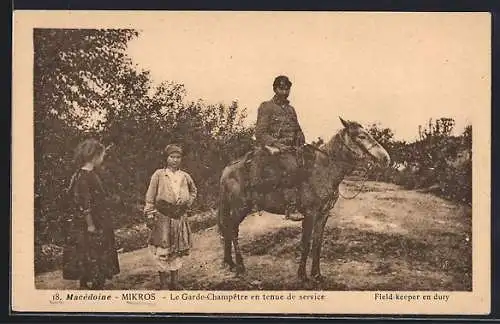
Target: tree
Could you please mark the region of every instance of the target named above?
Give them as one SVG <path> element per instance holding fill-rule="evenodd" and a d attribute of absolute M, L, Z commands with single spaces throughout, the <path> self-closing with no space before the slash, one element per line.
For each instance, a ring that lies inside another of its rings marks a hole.
<path fill-rule="evenodd" d="M 56 198 L 66 185 L 74 169 L 70 154 L 77 143 L 87 136 L 95 136 L 106 144 L 113 143 L 113 148 L 108 152 L 102 168 L 102 173 L 111 190 L 120 195 L 123 203 L 121 210 L 110 210 L 110 215 L 119 227 L 143 221 L 142 206 L 149 178 L 154 170 L 164 165 L 163 149 L 168 143 L 177 142 L 185 148 L 184 166 L 194 177 L 200 191 L 195 208 L 206 209 L 215 206 L 219 173 L 228 162 L 242 155 L 253 146 L 253 127 L 246 127 L 242 124 L 247 112 L 235 102 L 229 105 L 210 105 L 201 101 L 186 103 L 186 90 L 182 84 L 165 81 L 154 87 L 150 80 L 148 72 L 137 69 L 126 54 L 127 42 L 138 35 L 135 30 L 89 30 L 37 29 L 34 36 L 35 54 L 35 151 L 36 238 L 38 243 L 60 243 L 61 215 Z"/>
<path fill-rule="evenodd" d="M 312 145 L 318 148 L 322 145 L 324 144 L 324 142 L 323 138 L 319 137 L 318 136 L 317 140 L 312 142 L 311 145 Z"/>
<path fill-rule="evenodd" d="M 35 176 L 36 218 L 40 234 L 49 233 L 58 226 L 59 219 L 50 210 L 56 210 L 57 195 L 61 193 L 68 180 L 71 167 L 71 151 L 86 133 L 94 134 L 101 127 L 107 113 L 112 113 L 119 110 L 129 102 L 141 97 L 142 92 L 147 88 L 148 73 L 139 73 L 134 69 L 130 60 L 125 54 L 127 42 L 137 35 L 137 31 L 125 29 L 120 30 L 94 29 L 35 29 L 33 37 L 34 45 L 34 123 L 35 131 L 34 146 L 36 159 L 35 164 Z"/>
<path fill-rule="evenodd" d="M 419 136 L 421 140 L 435 140 L 440 138 L 449 136 L 453 130 L 455 123 L 454 119 L 445 117 L 441 117 L 433 122 L 433 120 L 429 119 L 427 127 L 423 127 L 419 124 Z"/>
<path fill-rule="evenodd" d="M 385 148 L 389 148 L 393 139 L 394 135 L 393 131 L 391 129 L 387 128 L 383 128 L 380 124 L 374 123 L 367 127 L 369 134 Z"/>
<path fill-rule="evenodd" d="M 463 142 L 469 150 L 472 150 L 472 125 L 467 125 L 464 129 L 462 136 Z"/>

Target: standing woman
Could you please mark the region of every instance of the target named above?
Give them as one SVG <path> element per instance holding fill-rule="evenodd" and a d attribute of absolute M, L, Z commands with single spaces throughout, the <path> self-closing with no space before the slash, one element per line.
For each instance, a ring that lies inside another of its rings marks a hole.
<path fill-rule="evenodd" d="M 63 257 L 63 278 L 69 280 L 79 280 L 81 289 L 99 290 L 104 288 L 105 280 L 110 279 L 120 271 L 111 216 L 105 212 L 108 201 L 107 192 L 96 170 L 102 163 L 105 155 L 106 148 L 95 139 L 87 139 L 79 144 L 75 151 L 75 162 L 78 170 L 73 174 L 67 193 L 71 208 L 65 223 L 66 241 Z"/>
<path fill-rule="evenodd" d="M 160 279 L 160 289 L 178 290 L 182 289 L 178 282 L 178 272 L 182 265 L 184 256 L 188 255 L 192 246 L 191 232 L 187 218 L 187 211 L 197 196 L 197 189 L 190 175 L 180 169 L 182 157 L 182 149 L 177 145 L 170 144 L 165 149 L 166 167 L 155 171 L 152 176 L 146 195 L 144 213 L 148 219 L 148 223 L 151 229 L 149 244 L 150 251 L 158 270 Z M 171 275 L 168 281 L 168 271 Z"/>

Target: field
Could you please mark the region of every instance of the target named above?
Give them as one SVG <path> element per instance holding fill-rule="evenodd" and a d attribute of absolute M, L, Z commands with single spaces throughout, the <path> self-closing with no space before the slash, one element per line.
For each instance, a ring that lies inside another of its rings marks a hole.
<path fill-rule="evenodd" d="M 186 289 L 201 290 L 250 290 L 254 289 L 275 290 L 314 289 L 346 291 L 381 290 L 423 290 L 472 291 L 471 207 L 440 199 L 430 193 L 414 190 L 405 190 L 395 184 L 368 182 L 363 192 L 351 200 L 340 198 L 333 210 L 326 227 L 322 252 L 321 270 L 326 279 L 320 286 L 298 282 L 297 275 L 301 229 L 300 223 L 283 220 L 283 216 L 264 213 L 249 215 L 242 224 L 240 231 L 240 243 L 247 271 L 244 276 L 239 277 L 225 268 L 221 268 L 222 249 L 215 227 L 201 228 L 194 234 L 194 248 L 180 273 L 180 282 Z M 159 284 L 158 276 L 146 249 L 142 248 L 120 254 L 121 273 L 106 284 L 106 289 L 157 289 Z M 75 289 L 79 286 L 76 282 L 62 280 L 60 271 L 52 271 L 36 275 L 36 288 L 41 289 Z M 356 190 L 359 183 L 347 183 L 341 186 L 341 191 L 349 197 Z"/>

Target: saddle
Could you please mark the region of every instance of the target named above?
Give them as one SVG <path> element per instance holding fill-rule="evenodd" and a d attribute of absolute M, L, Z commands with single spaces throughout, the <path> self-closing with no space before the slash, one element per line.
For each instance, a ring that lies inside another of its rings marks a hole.
<path fill-rule="evenodd" d="M 279 162 L 279 156 L 281 152 L 276 148 L 268 146 L 261 148 L 257 147 L 249 151 L 232 163 L 243 162 L 245 173 L 249 182 L 254 184 L 257 182 L 262 183 L 266 183 L 276 189 L 280 190 L 280 183 L 282 176 L 281 166 Z M 302 181 L 310 174 L 314 160 L 314 149 L 308 144 L 298 148 L 296 153 L 298 157 L 299 171 L 303 174 Z M 251 179 L 252 168 L 261 168 L 260 175 L 260 179 Z"/>

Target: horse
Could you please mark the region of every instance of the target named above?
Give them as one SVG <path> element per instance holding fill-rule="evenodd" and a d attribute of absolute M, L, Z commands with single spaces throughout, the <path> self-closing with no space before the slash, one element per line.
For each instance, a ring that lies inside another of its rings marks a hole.
<path fill-rule="evenodd" d="M 306 175 L 299 186 L 299 204 L 298 209 L 304 216 L 302 221 L 301 256 L 297 274 L 300 281 L 309 281 L 306 272 L 306 262 L 312 249 L 312 255 L 311 276 L 316 282 L 324 279 L 320 272 L 320 256 L 324 229 L 331 210 L 339 198 L 339 186 L 345 176 L 350 174 L 360 162 L 368 160 L 387 168 L 390 164 L 390 157 L 388 153 L 358 122 L 345 120 L 339 117 L 343 127 L 328 141 L 318 147 L 308 144 L 304 146 L 311 152 Z M 230 164 L 226 165 L 222 171 L 219 184 L 219 203 L 217 215 L 218 230 L 223 246 L 224 253 L 223 266 L 227 266 L 238 275 L 245 273 L 245 268 L 238 241 L 239 226 L 246 216 L 252 212 L 254 206 L 247 193 L 249 178 L 246 172 L 247 158 L 242 158 Z M 276 214 L 285 214 L 285 203 L 281 190 L 271 190 L 265 194 L 264 202 L 258 208 L 259 213 L 264 211 Z M 234 245 L 235 261 L 233 261 L 232 250 Z M 249 155 L 248 151 L 245 156 Z"/>

